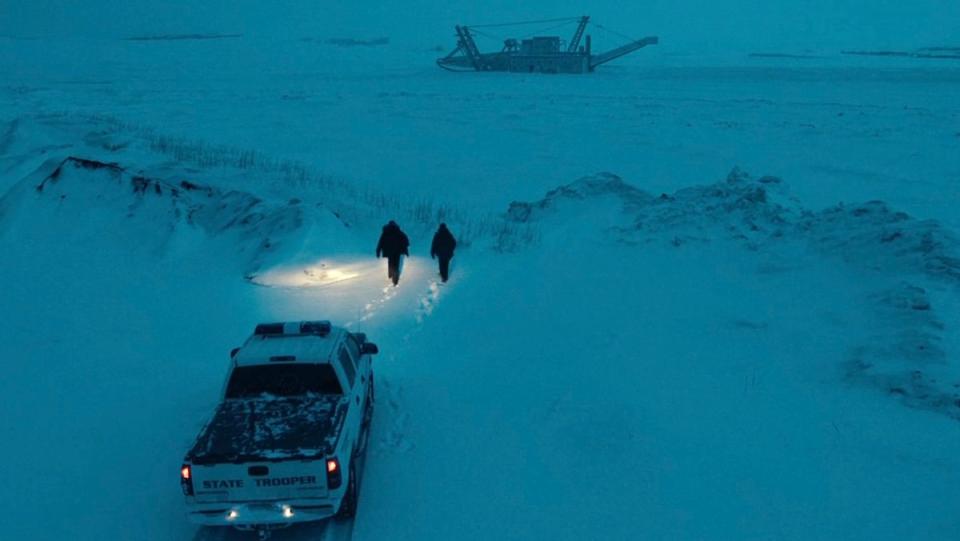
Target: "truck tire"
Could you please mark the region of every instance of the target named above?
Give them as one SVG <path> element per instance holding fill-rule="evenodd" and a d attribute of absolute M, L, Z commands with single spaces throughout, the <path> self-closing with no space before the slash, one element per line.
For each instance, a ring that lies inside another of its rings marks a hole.
<path fill-rule="evenodd" d="M 375 400 L 375 394 L 372 376 L 371 376 L 369 388 L 362 421 L 362 427 L 365 431 L 369 431 L 369 427 L 372 421 L 373 411 L 373 407 Z"/>
<path fill-rule="evenodd" d="M 348 474 L 348 484 L 346 492 L 341 502 L 340 508 L 336 515 L 341 518 L 351 518 L 355 516 L 358 497 L 358 486 L 355 465 L 355 460 L 351 460 L 351 463 Z"/>
<path fill-rule="evenodd" d="M 371 423 L 372 423 L 373 411 L 373 400 L 371 396 L 366 402 L 363 414 L 363 418 L 361 423 L 363 430 L 368 430 Z"/>

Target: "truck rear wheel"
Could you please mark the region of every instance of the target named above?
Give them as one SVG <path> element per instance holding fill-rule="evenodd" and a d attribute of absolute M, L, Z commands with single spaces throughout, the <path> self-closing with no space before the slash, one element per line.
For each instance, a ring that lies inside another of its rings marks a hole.
<path fill-rule="evenodd" d="M 348 485 L 340 506 L 337 516 L 343 518 L 351 518 L 355 515 L 356 511 L 358 496 L 358 487 L 355 464 L 355 460 L 351 460 L 348 476 Z"/>
<path fill-rule="evenodd" d="M 374 397 L 370 396 L 367 401 L 364 409 L 362 423 L 362 427 L 365 429 L 369 428 L 372 421 L 373 409 L 373 398 Z"/>

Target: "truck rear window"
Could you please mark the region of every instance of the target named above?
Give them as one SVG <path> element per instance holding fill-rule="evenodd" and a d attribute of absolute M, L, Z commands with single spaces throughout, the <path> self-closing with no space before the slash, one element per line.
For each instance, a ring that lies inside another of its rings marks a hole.
<path fill-rule="evenodd" d="M 289 364 L 285 365 L 263 365 L 239 367 L 235 368 L 227 385 L 226 398 L 245 398 L 258 397 L 265 394 L 281 397 L 299 396 L 309 394 L 342 394 L 342 389 L 332 366 L 328 364 Z"/>

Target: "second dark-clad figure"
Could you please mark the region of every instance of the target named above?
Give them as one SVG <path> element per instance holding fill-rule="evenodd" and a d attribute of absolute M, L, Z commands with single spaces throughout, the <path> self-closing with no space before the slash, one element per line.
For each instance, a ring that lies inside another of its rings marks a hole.
<path fill-rule="evenodd" d="M 456 241 L 452 234 L 447 227 L 445 223 L 441 223 L 433 238 L 431 246 L 431 257 L 439 260 L 439 271 L 443 282 L 448 281 L 449 271 L 449 263 L 453 256 L 456 245 Z"/>

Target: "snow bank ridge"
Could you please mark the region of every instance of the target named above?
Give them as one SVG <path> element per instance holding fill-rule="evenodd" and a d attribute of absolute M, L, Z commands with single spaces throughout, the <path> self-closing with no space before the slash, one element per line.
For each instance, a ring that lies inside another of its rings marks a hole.
<path fill-rule="evenodd" d="M 72 156 L 65 159 L 35 186 L 35 191 L 44 199 L 57 201 L 62 207 L 77 199 L 74 211 L 80 213 L 99 211 L 116 214 L 123 213 L 127 219 L 143 218 L 150 231 L 170 236 L 181 223 L 196 228 L 211 236 L 234 234 L 238 243 L 238 250 L 249 255 L 250 263 L 254 263 L 277 248 L 283 238 L 300 228 L 303 222 L 303 213 L 298 201 L 294 200 L 285 205 L 270 205 L 247 192 L 227 191 L 182 180 L 177 183 L 130 173 L 116 163 L 108 163 Z"/>
<path fill-rule="evenodd" d="M 920 272 L 928 276 L 960 285 L 960 259 L 958 255 L 958 242 L 955 236 L 934 220 L 915 220 L 905 213 L 892 210 L 885 202 L 873 201 L 853 206 L 838 205 L 817 213 L 805 214 L 796 226 L 801 232 L 805 233 L 824 251 L 838 255 L 853 264 L 861 265 L 877 270 L 889 269 L 907 272 Z"/>
<path fill-rule="evenodd" d="M 936 313 L 937 299 L 930 289 L 944 286 L 955 294 L 960 288 L 960 241 L 937 221 L 915 219 L 877 200 L 855 205 L 839 204 L 820 211 L 807 210 L 789 194 L 785 182 L 774 176 L 755 178 L 735 167 L 723 182 L 689 187 L 655 197 L 629 184 L 609 172 L 587 177 L 548 192 L 539 202 L 512 202 L 505 217 L 510 222 L 533 223 L 552 215 L 563 215 L 570 204 L 591 205 L 604 198 L 616 197 L 621 207 L 620 225 L 605 230 L 616 241 L 631 245 L 658 243 L 691 247 L 719 240 L 734 240 L 746 249 L 765 255 L 783 254 L 780 259 L 795 257 L 790 247 L 803 246 L 811 253 L 834 260 L 882 286 L 863 301 L 871 309 L 876 335 L 852 351 L 843 366 L 843 377 L 852 383 L 865 384 L 897 396 L 910 406 L 929 409 L 960 419 L 960 372 L 943 343 L 948 326 Z M 582 221 L 570 220 L 573 227 L 583 227 Z"/>
<path fill-rule="evenodd" d="M 735 167 L 723 182 L 693 186 L 656 197 L 628 183 L 612 173 L 602 173 L 581 179 L 550 191 L 539 202 L 512 202 L 506 214 L 507 221 L 530 223 L 561 210 L 561 203 L 573 201 L 588 204 L 590 200 L 613 196 L 622 203 L 622 226 L 611 231 L 620 241 L 632 244 L 665 241 L 677 246 L 693 241 L 707 242 L 724 238 L 739 240 L 750 250 L 758 250 L 784 240 L 806 240 L 815 250 L 839 257 L 851 264 L 879 271 L 913 272 L 960 285 L 960 245 L 955 236 L 934 220 L 916 220 L 905 213 L 892 210 L 885 202 L 873 201 L 856 205 L 839 204 L 821 211 L 810 211 L 789 195 L 787 186 L 780 178 L 771 176 L 756 178 Z"/>
<path fill-rule="evenodd" d="M 523 223 L 535 221 L 546 213 L 557 209 L 558 205 L 565 201 L 581 201 L 608 196 L 613 196 L 622 200 L 625 212 L 648 204 L 654 199 L 651 195 L 623 181 L 619 176 L 604 172 L 592 176 L 584 177 L 572 183 L 557 188 L 548 192 L 542 200 L 533 203 L 525 202 L 511 202 L 506 215 L 508 221 Z"/>
<path fill-rule="evenodd" d="M 902 282 L 871 295 L 875 335 L 851 351 L 844 375 L 851 382 L 865 384 L 885 391 L 913 407 L 929 409 L 960 419 L 960 382 L 951 378 L 950 359 L 943 346 L 943 334 L 947 326 L 935 313 L 928 290 L 907 282 Z"/>

